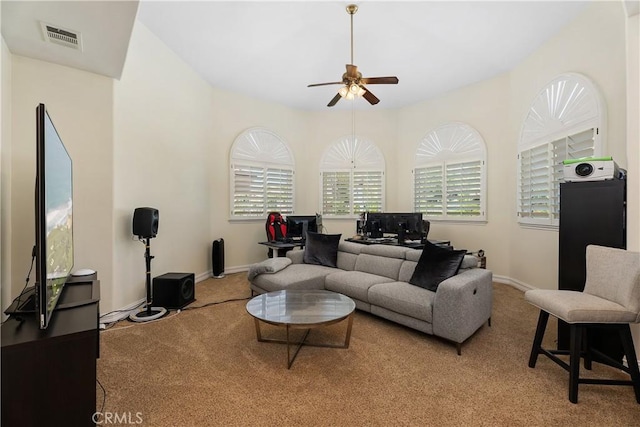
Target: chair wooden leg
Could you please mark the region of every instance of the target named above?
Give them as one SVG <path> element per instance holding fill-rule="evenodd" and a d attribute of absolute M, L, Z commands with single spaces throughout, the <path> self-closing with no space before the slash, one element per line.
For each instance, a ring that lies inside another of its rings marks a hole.
<path fill-rule="evenodd" d="M 638 363 L 634 347 L 633 339 L 631 333 L 629 325 L 627 324 L 620 328 L 620 336 L 625 354 L 633 387 L 637 403 L 640 403 L 640 371 L 638 367 Z"/>
<path fill-rule="evenodd" d="M 588 328 L 584 326 L 582 337 L 582 348 L 585 350 L 584 355 L 584 360 L 583 365 L 586 370 L 592 370 L 592 366 L 593 358 L 592 352 L 590 348 Z"/>
<path fill-rule="evenodd" d="M 570 369 L 569 374 L 569 400 L 573 403 L 577 403 L 578 397 L 579 374 L 580 366 L 581 343 L 582 341 L 583 328 L 577 324 L 570 324 L 570 358 L 569 365 Z"/>
<path fill-rule="evenodd" d="M 528 365 L 531 368 L 535 368 L 538 356 L 541 351 L 541 345 L 544 335 L 549 316 L 550 315 L 546 312 L 541 309 L 539 317 L 536 331 Z"/>

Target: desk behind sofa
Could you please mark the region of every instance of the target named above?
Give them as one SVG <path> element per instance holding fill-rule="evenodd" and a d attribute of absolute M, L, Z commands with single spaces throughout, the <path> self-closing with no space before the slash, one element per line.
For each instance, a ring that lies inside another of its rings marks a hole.
<path fill-rule="evenodd" d="M 348 238 L 344 241 L 367 245 L 378 244 L 382 244 L 396 246 L 400 246 L 407 247 L 415 249 L 423 249 L 425 244 L 417 241 L 399 243 L 397 239 L 393 238 L 362 238 L 360 239 Z M 441 240 L 429 239 L 428 241 L 432 244 L 450 249 L 454 249 L 453 248 L 450 241 L 445 240 Z"/>
<path fill-rule="evenodd" d="M 274 255 L 274 249 L 277 257 L 284 257 L 288 251 L 293 249 L 297 247 L 304 248 L 304 242 L 302 241 L 281 242 L 275 241 L 267 241 L 263 242 L 258 243 L 268 247 L 268 257 L 273 259 Z"/>

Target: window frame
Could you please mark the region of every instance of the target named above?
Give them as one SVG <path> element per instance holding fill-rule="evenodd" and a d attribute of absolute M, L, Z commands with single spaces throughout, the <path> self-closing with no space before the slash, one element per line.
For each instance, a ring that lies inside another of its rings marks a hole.
<path fill-rule="evenodd" d="M 430 221 L 453 223 L 487 223 L 487 152 L 484 140 L 478 131 L 466 123 L 460 122 L 446 122 L 428 132 L 418 143 L 412 173 L 413 177 L 412 198 L 415 212 L 422 212 L 424 217 Z M 457 214 L 448 209 L 449 204 L 447 172 L 449 166 L 477 162 L 479 169 L 478 189 L 479 195 L 478 209 L 479 213 L 473 216 Z M 430 168 L 439 168 L 442 178 L 440 182 L 441 214 L 437 215 L 423 209 L 424 201 L 418 198 L 418 172 Z"/>
<path fill-rule="evenodd" d="M 531 104 L 524 118 L 517 147 L 517 157 L 516 214 L 519 225 L 526 228 L 559 229 L 559 199 L 560 183 L 564 181 L 561 174 L 556 171 L 561 168 L 562 160 L 575 157 L 565 150 L 565 158 L 556 159 L 554 152 L 554 144 L 593 129 L 593 157 L 602 156 L 605 149 L 604 126 L 606 122 L 606 110 L 603 98 L 599 90 L 591 80 L 579 73 L 564 73 L 555 78 L 542 88 Z M 548 185 L 545 208 L 548 213 L 546 217 L 525 215 L 523 207 L 534 205 L 529 198 L 523 198 L 523 153 L 536 149 L 547 152 L 546 176 Z"/>
<path fill-rule="evenodd" d="M 380 192 L 375 198 L 379 200 L 380 212 L 385 211 L 386 170 L 384 157 L 380 149 L 370 139 L 362 137 L 349 135 L 340 138 L 332 143 L 324 152 L 320 160 L 319 201 L 321 214 L 326 218 L 339 219 L 357 219 L 361 212 L 355 212 L 355 205 L 356 201 L 355 176 L 359 173 L 380 173 L 379 182 Z M 325 210 L 325 174 L 348 173 L 349 177 L 348 191 L 349 196 L 348 203 L 348 213 L 342 214 L 331 213 Z"/>
<path fill-rule="evenodd" d="M 268 129 L 260 127 L 254 127 L 245 130 L 235 139 L 230 151 L 229 212 L 229 221 L 243 221 L 264 220 L 270 211 L 278 211 L 284 214 L 293 214 L 295 205 L 295 164 L 292 152 L 288 145 L 279 135 Z M 257 171 L 261 170 L 262 182 L 254 184 L 250 178 L 248 187 L 255 185 L 261 188 L 262 208 L 259 214 L 256 208 L 255 214 L 243 215 L 237 214 L 236 190 L 237 186 L 238 168 L 251 168 Z M 284 206 L 273 205 L 268 202 L 274 198 L 269 197 L 269 173 L 275 171 L 290 171 L 290 179 L 286 180 L 282 187 L 290 191 L 290 196 Z"/>

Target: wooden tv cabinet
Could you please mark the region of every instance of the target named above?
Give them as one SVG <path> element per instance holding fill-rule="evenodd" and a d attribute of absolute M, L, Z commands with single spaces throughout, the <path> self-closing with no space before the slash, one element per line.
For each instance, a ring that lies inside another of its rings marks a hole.
<path fill-rule="evenodd" d="M 35 313 L 11 315 L 1 327 L 1 391 L 1 424 L 8 426 L 54 426 L 58 425 L 77 426 L 96 426 L 92 419 L 96 409 L 96 360 L 99 355 L 99 281 L 94 276 L 72 277 L 64 288 L 59 303 L 70 308 L 56 310 L 47 329 L 40 330 Z"/>

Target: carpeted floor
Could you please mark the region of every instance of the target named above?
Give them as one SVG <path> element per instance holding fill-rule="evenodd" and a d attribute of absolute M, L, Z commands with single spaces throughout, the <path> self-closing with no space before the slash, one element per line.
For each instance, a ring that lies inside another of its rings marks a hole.
<path fill-rule="evenodd" d="M 542 426 L 568 424 L 586 426 L 640 426 L 640 405 L 636 403 L 631 387 L 580 385 L 578 405 L 568 402 L 568 374 L 544 356 L 540 357 L 536 369 L 529 369 L 527 364 L 538 312 L 523 300 L 522 292 L 503 284 L 495 284 L 492 327 L 484 326 L 462 346 L 462 356 L 458 356 L 452 344 L 362 312 L 356 312 L 349 349 L 303 347 L 290 371 L 286 369 L 286 346 L 257 342 L 253 320 L 245 311 L 246 299 L 193 309 L 211 302 L 248 297 L 250 293 L 245 273 L 237 273 L 218 280 L 210 279 L 196 285 L 196 301 L 187 309 L 154 322 L 139 324 L 124 321 L 102 332 L 98 379 L 106 391 L 103 413 L 129 414 L 128 420 L 147 426 L 391 426 Z M 339 341 L 344 338 L 346 322 L 312 332 L 309 338 Z M 597 377 L 629 378 L 624 374 L 598 364 L 589 375 Z M 553 342 L 556 324 L 550 320 L 546 341 L 548 346 Z M 283 333 L 279 328 L 267 327 L 262 332 L 272 336 Z M 98 388 L 98 409 L 102 408 L 104 392 Z"/>

